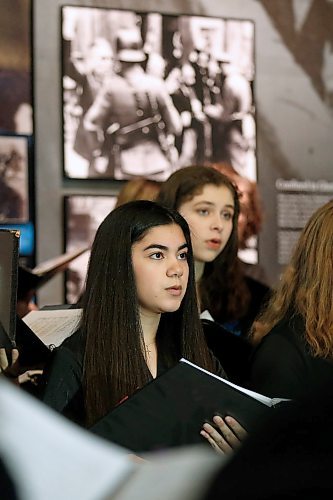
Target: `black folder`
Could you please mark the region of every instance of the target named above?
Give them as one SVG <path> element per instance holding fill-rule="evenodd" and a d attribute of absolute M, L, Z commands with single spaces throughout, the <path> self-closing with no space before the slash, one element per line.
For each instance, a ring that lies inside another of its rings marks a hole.
<path fill-rule="evenodd" d="M 279 401 L 258 394 L 262 401 L 245 393 L 242 388 L 233 384 L 229 385 L 225 380 L 212 374 L 185 360 L 181 360 L 178 364 L 139 390 L 91 427 L 92 432 L 104 438 L 136 452 L 153 451 L 178 446 L 201 443 L 205 440 L 200 434 L 204 421 L 211 421 L 215 413 L 224 416 L 229 415 L 235 417 L 247 430 L 251 431 L 272 411 L 271 407 Z"/>
<path fill-rule="evenodd" d="M 16 345 L 20 353 L 19 361 L 22 369 L 29 369 L 42 366 L 51 358 L 51 351 L 39 338 L 21 318 L 17 316 L 16 321 Z"/>
<path fill-rule="evenodd" d="M 8 353 L 15 344 L 16 312 L 17 280 L 18 276 L 19 242 L 20 233 L 16 230 L 6 229 L 0 229 L 0 347 L 8 349 Z"/>

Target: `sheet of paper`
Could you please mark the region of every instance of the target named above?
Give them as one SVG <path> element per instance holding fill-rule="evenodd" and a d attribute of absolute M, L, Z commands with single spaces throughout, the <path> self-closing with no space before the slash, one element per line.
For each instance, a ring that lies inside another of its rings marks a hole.
<path fill-rule="evenodd" d="M 194 445 L 196 446 L 186 447 L 157 452 L 145 456 L 147 463 L 142 465 L 120 489 L 117 495 L 110 497 L 115 500 L 201 500 L 207 490 L 208 486 L 217 470 L 222 467 L 228 461 L 228 457 L 216 454 L 212 449 L 204 445 Z"/>
<path fill-rule="evenodd" d="M 82 313 L 82 309 L 60 309 L 56 310 L 50 310 L 32 311 L 22 318 L 23 320 L 37 336 L 41 339 L 44 344 L 48 346 L 52 345 L 57 347 L 78 328 Z"/>
<path fill-rule="evenodd" d="M 183 358 L 180 361 L 188 364 L 208 374 L 209 375 L 218 379 L 244 393 L 251 397 L 256 399 L 261 402 L 267 406 L 272 406 L 272 405 L 282 401 L 288 401 L 287 399 L 279 398 L 273 398 L 273 399 L 261 394 L 237 385 L 210 372 L 198 366 Z"/>
<path fill-rule="evenodd" d="M 203 319 L 214 322 L 214 320 L 209 311 L 207 310 L 203 311 L 200 315 L 200 318 Z"/>
<path fill-rule="evenodd" d="M 69 421 L 9 382 L 3 379 L 0 382 L 0 454 L 16 484 L 20 498 L 27 500 L 92 500 L 108 498 L 131 474 L 137 465 L 130 461 L 127 450 L 102 440 Z"/>

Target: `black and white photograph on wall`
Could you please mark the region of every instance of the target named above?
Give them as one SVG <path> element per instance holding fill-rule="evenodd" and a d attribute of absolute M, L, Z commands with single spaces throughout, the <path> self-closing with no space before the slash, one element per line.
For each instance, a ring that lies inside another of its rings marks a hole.
<path fill-rule="evenodd" d="M 0 45 L 1 49 L 0 58 L 0 133 L 6 133 L 26 135 L 33 134 L 32 86 L 31 65 L 32 58 L 31 43 L 31 0 L 16 0 L 14 1 L 1 2 L 0 29 Z"/>
<path fill-rule="evenodd" d="M 257 179 L 255 101 L 254 96 L 255 63 L 254 54 L 254 22 L 249 20 L 149 13 L 100 8 L 63 6 L 61 23 L 64 175 L 70 178 L 97 178 L 125 180 L 143 176 L 152 180 L 163 181 L 175 170 L 191 164 L 227 163 L 237 173 L 253 181 Z"/>
<path fill-rule="evenodd" d="M 65 252 L 70 252 L 78 248 L 86 247 L 90 247 L 94 239 L 96 231 L 99 226 L 104 219 L 113 209 L 116 203 L 117 197 L 112 195 L 105 196 L 101 195 L 71 195 L 64 198 L 64 202 Z M 70 264 L 65 274 L 65 301 L 69 304 L 76 304 L 79 300 L 82 293 L 85 281 L 90 252 L 85 252 L 74 260 Z"/>
<path fill-rule="evenodd" d="M 27 222 L 29 218 L 29 159 L 28 138 L 24 136 L 18 136 L 4 135 L 0 137 L 0 223 L 4 223 Z"/>

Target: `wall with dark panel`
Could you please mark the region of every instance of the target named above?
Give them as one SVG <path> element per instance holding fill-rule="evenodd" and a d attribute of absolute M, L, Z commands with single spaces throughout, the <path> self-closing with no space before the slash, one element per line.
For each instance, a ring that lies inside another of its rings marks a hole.
<path fill-rule="evenodd" d="M 255 93 L 257 114 L 258 182 L 263 197 L 265 222 L 259 243 L 260 262 L 272 283 L 277 279 L 282 263 L 278 256 L 278 246 L 291 244 L 288 234 L 294 230 L 296 221 L 291 229 L 283 211 L 283 203 L 290 204 L 290 210 L 295 209 L 294 219 L 298 219 L 296 207 L 303 214 L 315 203 L 333 195 L 332 183 L 333 179 L 332 157 L 333 149 L 333 21 L 333 2 L 326 0 L 211 0 L 175 1 L 129 0 L 70 1 L 70 5 L 81 5 L 157 11 L 168 13 L 202 15 L 253 19 L 255 23 L 256 37 L 255 47 L 256 59 Z M 80 181 L 70 181 L 62 176 L 62 128 L 61 120 L 60 7 L 67 3 L 61 0 L 35 0 L 33 10 L 34 70 L 34 96 L 36 157 L 38 262 L 63 251 L 62 201 L 63 195 L 83 192 Z M 44 289 L 40 296 L 41 304 L 61 302 L 63 298 L 63 285 L 60 277 Z M 104 181 L 97 185 L 85 181 L 85 193 L 115 194 L 119 186 L 111 181 Z M 303 204 L 300 210 L 297 200 Z M 293 206 L 295 195 L 297 207 Z"/>

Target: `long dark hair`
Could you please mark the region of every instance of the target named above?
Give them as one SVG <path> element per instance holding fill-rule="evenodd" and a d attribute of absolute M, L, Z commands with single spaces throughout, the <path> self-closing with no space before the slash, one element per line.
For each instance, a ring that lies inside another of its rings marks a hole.
<path fill-rule="evenodd" d="M 184 202 L 188 201 L 201 192 L 206 185 L 224 186 L 231 192 L 234 202 L 233 228 L 228 241 L 223 251 L 211 262 L 205 264 L 204 271 L 199 283 L 199 291 L 202 310 L 208 309 L 215 318 L 222 316 L 226 319 L 237 317 L 242 309 L 242 299 L 248 292 L 245 286 L 239 286 L 238 278 L 240 273 L 237 257 L 238 245 L 238 238 L 237 231 L 238 227 L 239 203 L 237 188 L 229 178 L 211 167 L 203 166 L 190 166 L 179 170 L 172 174 L 162 185 L 157 201 L 167 207 L 178 210 Z"/>
<path fill-rule="evenodd" d="M 86 341 L 83 382 L 88 426 L 104 415 L 124 397 L 131 394 L 150 380 L 151 376 L 146 364 L 143 352 L 143 334 L 140 320 L 137 294 L 131 256 L 133 243 L 142 239 L 147 232 L 154 227 L 163 225 L 176 224 L 182 229 L 189 249 L 188 254 L 189 276 L 187 289 L 179 310 L 173 313 L 162 314 L 157 334 L 157 344 L 159 360 L 168 368 L 176 363 L 181 357 L 185 357 L 207 369 L 214 370 L 213 361 L 205 343 L 198 312 L 195 290 L 193 257 L 189 229 L 185 220 L 176 212 L 149 201 L 134 201 L 119 207 L 109 214 L 98 228 L 92 248 L 83 300 L 82 334 Z"/>

